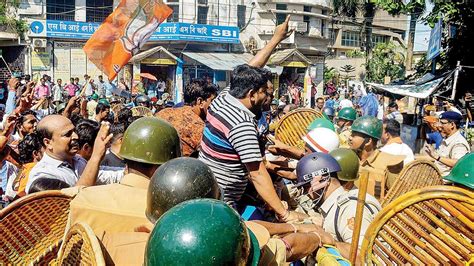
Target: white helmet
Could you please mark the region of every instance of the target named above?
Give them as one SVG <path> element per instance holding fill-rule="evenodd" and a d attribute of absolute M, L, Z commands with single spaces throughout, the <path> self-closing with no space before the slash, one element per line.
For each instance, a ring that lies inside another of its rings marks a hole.
<path fill-rule="evenodd" d="M 339 136 L 333 131 L 327 128 L 321 128 L 316 128 L 310 131 L 307 135 L 302 138 L 306 144 L 313 152 L 317 152 L 328 153 L 339 147 L 340 142 L 339 141 Z"/>
<path fill-rule="evenodd" d="M 353 104 L 350 100 L 346 99 L 344 99 L 340 101 L 339 105 L 339 109 L 346 108 L 344 107 L 349 107 L 353 108 Z"/>

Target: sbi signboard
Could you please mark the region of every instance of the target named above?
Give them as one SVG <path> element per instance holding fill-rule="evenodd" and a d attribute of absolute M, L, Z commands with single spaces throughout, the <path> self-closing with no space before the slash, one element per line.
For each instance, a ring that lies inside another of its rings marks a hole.
<path fill-rule="evenodd" d="M 167 41 L 195 41 L 219 43 L 239 43 L 239 31 L 238 27 L 183 23 L 162 23 L 157 29 L 150 39 L 152 41 L 166 40 Z M 99 23 L 93 23 L 69 21 L 46 20 L 34 20 L 29 23 L 30 27 L 29 37 L 46 37 L 72 39 L 87 39 L 97 30 L 100 25 Z"/>

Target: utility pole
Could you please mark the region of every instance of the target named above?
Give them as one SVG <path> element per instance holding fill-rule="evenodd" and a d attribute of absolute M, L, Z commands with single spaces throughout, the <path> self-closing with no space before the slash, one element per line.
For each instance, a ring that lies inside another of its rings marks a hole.
<path fill-rule="evenodd" d="M 453 86 L 452 90 L 451 99 L 454 100 L 455 98 L 456 91 L 458 79 L 459 73 L 461 69 L 460 61 L 457 61 L 456 70 L 455 70 Z"/>

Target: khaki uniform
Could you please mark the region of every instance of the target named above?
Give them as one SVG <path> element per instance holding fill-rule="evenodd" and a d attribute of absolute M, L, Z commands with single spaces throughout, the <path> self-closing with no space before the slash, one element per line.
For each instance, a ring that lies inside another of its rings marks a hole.
<path fill-rule="evenodd" d="M 133 234 L 138 227 L 144 226 L 148 228 L 152 228 L 153 224 L 149 222 L 145 215 L 147 191 L 149 183 L 149 179 L 143 176 L 129 173 L 125 175 L 119 184 L 114 184 L 88 187 L 80 189 L 74 188 L 77 190 L 74 198 L 70 203 L 70 209 L 66 231 L 73 225 L 78 222 L 83 222 L 88 224 L 99 239 L 105 239 L 106 235 L 110 236 L 107 244 L 112 247 L 116 244 L 110 244 L 110 238 L 121 243 L 120 237 L 113 234 L 124 233 L 128 233 Z M 66 189 L 65 192 L 71 194 L 70 189 Z M 123 241 L 128 242 L 123 236 L 127 234 L 122 234 Z M 115 253 L 111 250 L 112 254 L 120 254 L 120 252 Z"/>
<path fill-rule="evenodd" d="M 142 232 L 122 232 L 118 233 L 105 233 L 103 237 L 100 239 L 106 250 L 108 254 L 104 254 L 106 265 L 143 265 L 146 245 L 150 234 Z"/>
<path fill-rule="evenodd" d="M 350 136 L 351 136 L 351 131 L 349 127 L 347 128 L 343 128 L 341 132 L 339 134 L 340 143 L 339 148 L 350 148 L 348 141 Z"/>
<path fill-rule="evenodd" d="M 356 210 L 358 193 L 358 189 L 354 189 L 347 191 L 342 187 L 340 187 L 330 194 L 328 198 L 324 201 L 319 210 L 324 218 L 323 227 L 324 230 L 332 235 L 337 241 L 342 242 L 351 243 L 353 231 L 355 223 Z M 380 204 L 372 195 L 367 195 L 366 198 L 360 234 L 359 247 L 361 244 L 366 230 L 381 208 Z"/>
<path fill-rule="evenodd" d="M 396 180 L 403 167 L 403 161 L 406 156 L 398 155 L 393 155 L 377 150 L 370 156 L 365 161 L 361 161 L 361 167 L 359 173 L 364 171 L 368 173 L 368 182 L 367 193 L 368 193 L 378 199 L 384 198 L 386 192 L 393 184 Z M 356 186 L 359 186 L 359 180 L 355 181 Z"/>

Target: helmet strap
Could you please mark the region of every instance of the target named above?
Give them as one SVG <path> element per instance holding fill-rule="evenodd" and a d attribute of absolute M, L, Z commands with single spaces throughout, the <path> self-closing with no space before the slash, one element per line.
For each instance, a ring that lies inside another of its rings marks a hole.
<path fill-rule="evenodd" d="M 369 138 L 364 138 L 364 140 L 360 146 L 355 150 L 358 155 L 360 155 L 365 147 L 366 143 L 367 144 L 369 140 Z"/>

